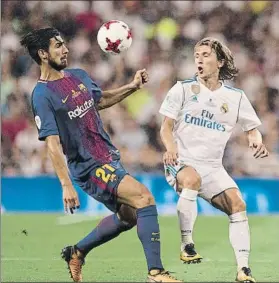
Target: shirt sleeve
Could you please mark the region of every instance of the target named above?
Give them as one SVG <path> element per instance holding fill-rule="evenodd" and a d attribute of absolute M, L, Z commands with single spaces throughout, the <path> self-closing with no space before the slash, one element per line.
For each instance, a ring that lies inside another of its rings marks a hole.
<path fill-rule="evenodd" d="M 39 135 L 39 140 L 44 141 L 48 136 L 53 135 L 59 135 L 59 133 L 57 125 L 55 118 L 54 110 L 50 103 L 50 102 L 44 93 L 34 92 L 32 98 L 32 108 Z"/>
<path fill-rule="evenodd" d="M 169 91 L 162 104 L 160 108 L 159 113 L 163 115 L 176 120 L 181 109 L 183 101 L 184 93 L 183 87 L 181 83 L 182 82 L 177 82 Z"/>
<path fill-rule="evenodd" d="M 238 122 L 240 125 L 243 131 L 248 131 L 253 129 L 261 125 L 261 122 L 256 113 L 254 109 L 244 92 L 242 92 L 242 95 L 240 100 L 238 118 Z"/>
<path fill-rule="evenodd" d="M 102 91 L 96 82 L 89 76 L 87 72 L 81 69 L 78 69 L 78 70 L 80 74 L 88 83 L 89 80 L 91 88 L 90 91 L 92 95 L 95 102 L 98 103 L 100 100 L 102 96 Z"/>
<path fill-rule="evenodd" d="M 92 88 L 91 89 L 94 100 L 96 103 L 100 103 L 99 102 L 102 96 L 102 91 L 98 85 L 97 85 L 90 77 L 91 83 Z"/>

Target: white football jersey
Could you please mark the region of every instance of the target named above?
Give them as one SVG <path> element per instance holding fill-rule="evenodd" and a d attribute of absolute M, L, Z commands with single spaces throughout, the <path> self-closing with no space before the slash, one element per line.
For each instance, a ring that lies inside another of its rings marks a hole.
<path fill-rule="evenodd" d="M 244 131 L 248 131 L 259 126 L 261 123 L 255 111 L 243 91 L 223 84 L 219 89 L 212 91 L 195 78 L 189 80 L 179 81 L 170 89 L 160 108 L 159 112 L 163 115 L 171 118 L 175 120 L 173 132 L 178 148 L 179 160 L 183 162 L 192 161 L 200 163 L 221 164 L 226 144 L 236 124 L 239 123 Z"/>

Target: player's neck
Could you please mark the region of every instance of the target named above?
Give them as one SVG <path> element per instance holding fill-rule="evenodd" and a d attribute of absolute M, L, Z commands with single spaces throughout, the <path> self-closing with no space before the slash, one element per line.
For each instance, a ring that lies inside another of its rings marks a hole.
<path fill-rule="evenodd" d="M 64 77 L 64 72 L 62 71 L 58 71 L 52 68 L 48 65 L 42 65 L 41 68 L 41 72 L 40 79 L 43 80 L 48 81 L 52 81 L 60 79 Z"/>
<path fill-rule="evenodd" d="M 209 90 L 214 91 L 221 87 L 222 85 L 223 84 L 219 81 L 218 77 L 217 77 L 213 76 L 215 77 L 203 78 L 198 77 L 198 81 L 207 87 Z"/>

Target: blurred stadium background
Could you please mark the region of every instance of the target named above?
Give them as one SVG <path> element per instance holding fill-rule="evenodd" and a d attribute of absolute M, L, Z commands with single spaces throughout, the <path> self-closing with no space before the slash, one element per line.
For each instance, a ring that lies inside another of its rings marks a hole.
<path fill-rule="evenodd" d="M 276 254 L 278 262 L 278 250 L 279 218 L 270 214 L 279 214 L 279 2 L 272 1 L 31 1 L 1 1 L 1 130 L 1 151 L 2 187 L 1 192 L 2 232 L 2 281 L 68 281 L 60 261 L 56 261 L 59 257 L 59 249 L 69 241 L 75 241 L 93 227 L 92 218 L 84 217 L 84 213 L 96 216 L 108 213 L 105 208 L 79 191 L 82 205 L 81 210 L 76 216 L 61 216 L 63 211 L 60 186 L 46 152 L 45 143 L 37 141 L 37 130 L 33 120 L 30 105 L 31 92 L 39 76 L 39 69 L 19 44 L 20 36 L 35 28 L 54 26 L 62 32 L 70 49 L 69 67 L 84 68 L 103 89 L 110 89 L 129 82 L 136 70 L 145 67 L 150 75 L 150 81 L 146 87 L 116 106 L 101 112 L 105 126 L 116 146 L 120 149 L 123 163 L 129 172 L 134 175 L 151 189 L 157 201 L 161 216 L 162 236 L 167 254 L 166 262 L 187 281 L 229 281 L 234 270 L 234 258 L 228 242 L 226 219 L 209 216 L 221 214 L 199 199 L 199 211 L 202 216 L 198 219 L 196 236 L 205 258 L 205 266 L 184 269 L 177 260 L 179 245 L 178 225 L 175 217 L 176 195 L 164 180 L 162 160 L 163 147 L 159 137 L 160 117 L 157 111 L 168 90 L 176 81 L 192 77 L 195 71 L 193 61 L 193 46 L 201 37 L 212 36 L 224 41 L 233 52 L 241 75 L 230 85 L 244 89 L 262 121 L 261 131 L 270 154 L 268 159 L 254 160 L 248 149 L 245 135 L 237 128 L 227 146 L 224 161 L 225 168 L 235 178 L 243 193 L 250 214 L 258 214 L 250 220 L 253 242 L 253 255 L 251 260 L 260 276 L 260 281 L 279 281 L 279 271 L 275 267 Z M 94 264 L 99 271 L 87 271 L 87 279 L 103 281 L 138 281 L 146 275 L 142 252 L 135 235 L 130 237 L 130 231 L 125 237 L 97 251 L 101 260 Z M 118 19 L 127 23 L 132 30 L 133 44 L 125 54 L 118 56 L 109 56 L 101 52 L 96 42 L 96 35 L 101 23 L 112 19 Z M 102 256 L 110 257 L 114 254 L 110 262 L 120 269 L 119 273 L 104 273 L 103 265 L 107 263 Z M 135 246 L 136 257 L 128 253 L 124 261 L 124 253 L 119 260 L 117 252 L 122 253 L 126 242 Z M 131 262 L 142 267 L 126 276 L 127 268 L 131 267 Z M 211 259 L 206 257 L 206 253 L 213 254 Z M 39 252 L 44 245 L 42 252 L 46 258 Z M 262 231 L 267 234 L 262 238 Z"/>

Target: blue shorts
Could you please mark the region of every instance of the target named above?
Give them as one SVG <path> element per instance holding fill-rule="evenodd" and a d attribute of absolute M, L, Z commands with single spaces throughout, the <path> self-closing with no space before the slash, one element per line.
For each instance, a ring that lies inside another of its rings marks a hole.
<path fill-rule="evenodd" d="M 90 174 L 89 179 L 83 183 L 77 182 L 78 184 L 85 192 L 96 200 L 104 204 L 107 208 L 113 212 L 117 212 L 121 205 L 117 201 L 117 189 L 119 184 L 124 177 L 124 176 L 128 174 L 118 159 L 108 164 L 103 165 L 99 167 L 94 168 Z"/>

